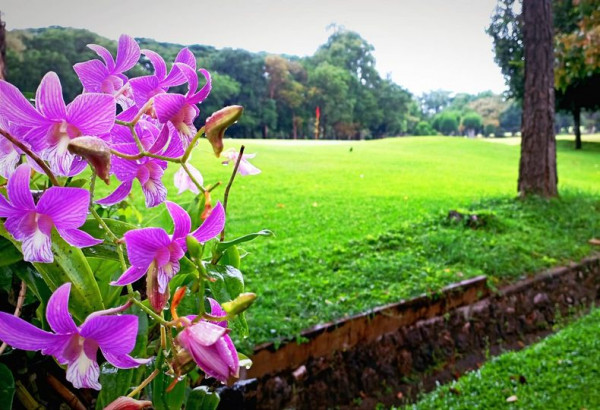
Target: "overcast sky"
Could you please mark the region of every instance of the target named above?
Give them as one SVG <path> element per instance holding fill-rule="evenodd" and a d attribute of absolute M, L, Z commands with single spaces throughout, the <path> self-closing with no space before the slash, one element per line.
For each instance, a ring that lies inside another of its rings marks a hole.
<path fill-rule="evenodd" d="M 487 90 L 501 93 L 505 88 L 500 71 L 493 60 L 492 43 L 485 30 L 496 2 L 491 0 L 219 0 L 2 0 L 0 8 L 8 29 L 38 27 L 56 25 L 85 28 L 115 40 L 122 33 L 164 41 L 185 44 L 207 44 L 218 48 L 229 47 L 305 56 L 313 54 L 329 35 L 328 26 L 334 22 L 357 32 L 375 47 L 376 66 L 383 77 L 390 72 L 394 81 L 416 94 L 435 89 L 474 93 Z"/>

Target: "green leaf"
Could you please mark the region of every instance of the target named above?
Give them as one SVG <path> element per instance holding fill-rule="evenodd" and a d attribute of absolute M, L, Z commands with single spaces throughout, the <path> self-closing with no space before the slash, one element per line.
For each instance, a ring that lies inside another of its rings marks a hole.
<path fill-rule="evenodd" d="M 52 243 L 51 247 L 54 258 L 53 263 L 33 263 L 34 268 L 41 274 L 44 281 L 52 291 L 61 285 L 68 282 L 72 283 L 70 298 L 71 313 L 82 323 L 86 316 L 95 311 L 104 309 L 100 291 L 91 269 L 81 250 L 67 244 L 53 228 L 51 239 Z M 0 223 L 0 235 L 10 240 L 17 249 L 21 251 L 21 245 L 5 230 L 4 223 Z"/>
<path fill-rule="evenodd" d="M 0 407 L 7 409 L 13 408 L 12 407 L 13 398 L 15 390 L 15 385 L 13 376 L 9 368 L 5 364 L 0 363 Z"/>
<path fill-rule="evenodd" d="M 220 398 L 218 393 L 213 391 L 209 390 L 208 386 L 201 386 L 194 388 L 190 393 L 186 405 L 186 409 L 195 410 L 215 410 L 219 404 Z"/>
<path fill-rule="evenodd" d="M 269 230 L 261 230 L 261 231 L 239 237 L 230 241 L 220 242 L 216 247 L 217 252 L 223 252 L 231 246 L 250 241 L 260 236 L 273 236 L 273 232 Z"/>
<path fill-rule="evenodd" d="M 89 179 L 81 178 L 77 179 L 76 179 L 69 182 L 68 187 L 80 187 L 80 188 L 85 186 L 89 183 Z"/>
<path fill-rule="evenodd" d="M 251 359 L 247 356 L 244 354 L 240 352 L 238 352 L 239 366 L 242 367 L 246 367 L 246 369 L 250 369 L 253 363 Z"/>
<path fill-rule="evenodd" d="M 117 246 L 107 234 L 96 219 L 87 219 L 84 225 L 80 228 L 94 237 L 100 239 L 106 239 L 103 243 L 92 247 L 82 248 L 83 254 L 89 257 L 105 258 L 106 259 L 119 260 L 117 250 Z M 101 218 L 113 233 L 120 238 L 128 231 L 134 229 L 138 229 L 138 227 L 134 225 L 118 220 L 110 218 Z M 123 245 L 123 252 L 126 257 L 126 249 Z"/>
<path fill-rule="evenodd" d="M 219 260 L 219 265 L 229 265 L 239 269 L 241 264 L 241 259 L 240 254 L 238 249 L 235 245 L 228 248 L 223 254 Z"/>
<path fill-rule="evenodd" d="M 242 274 L 239 269 L 229 265 L 224 266 L 208 264 L 206 266 L 208 276 L 215 281 L 208 281 L 210 289 L 215 299 L 221 303 L 231 301 L 244 291 L 244 282 Z"/>
<path fill-rule="evenodd" d="M 173 381 L 173 377 L 166 375 L 165 372 L 160 372 L 155 378 L 150 385 L 151 387 L 150 391 L 153 405 L 155 410 L 164 410 L 179 409 L 181 408 L 185 398 L 185 392 L 187 384 L 187 376 L 177 383 L 173 389 L 169 392 L 165 391 Z"/>
<path fill-rule="evenodd" d="M 7 266 L 22 260 L 23 256 L 7 238 L 0 237 L 0 267 Z"/>
<path fill-rule="evenodd" d="M 114 260 L 110 260 L 102 258 L 88 257 L 87 259 L 98 284 L 101 294 L 103 302 L 106 307 L 111 307 L 116 306 L 118 298 L 121 292 L 121 287 L 110 285 L 110 282 L 117 279 L 122 273 L 120 262 Z"/>
<path fill-rule="evenodd" d="M 208 276 L 215 281 L 207 281 L 209 287 L 214 298 L 220 303 L 228 302 L 234 299 L 244 291 L 244 282 L 242 274 L 239 270 L 233 266 L 227 265 L 227 266 L 207 264 L 206 267 Z M 249 332 L 248 326 L 245 318 L 245 314 L 241 313 L 230 322 L 234 330 L 243 336 L 247 336 Z"/>

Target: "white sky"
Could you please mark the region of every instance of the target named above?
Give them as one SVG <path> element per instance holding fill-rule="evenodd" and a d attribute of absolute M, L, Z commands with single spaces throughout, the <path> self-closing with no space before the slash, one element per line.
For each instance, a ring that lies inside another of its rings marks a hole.
<path fill-rule="evenodd" d="M 122 33 L 174 43 L 211 45 L 218 48 L 229 47 L 305 56 L 310 55 L 328 38 L 327 26 L 334 22 L 357 32 L 375 47 L 376 66 L 383 77 L 390 72 L 393 80 L 418 95 L 425 91 L 437 89 L 474 93 L 486 90 L 500 92 L 506 89 L 499 68 L 494 64 L 491 38 L 484 33 L 496 2 L 491 0 L 214 0 L 1 0 L 0 9 L 8 29 L 38 27 L 57 25 L 84 28 L 115 40 Z"/>

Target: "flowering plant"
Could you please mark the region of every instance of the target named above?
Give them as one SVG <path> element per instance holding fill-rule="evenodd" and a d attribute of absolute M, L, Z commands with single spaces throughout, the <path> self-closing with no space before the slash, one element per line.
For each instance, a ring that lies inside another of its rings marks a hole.
<path fill-rule="evenodd" d="M 210 143 L 217 157 L 222 156 L 224 131 L 241 117 L 243 107 L 229 106 L 213 114 L 199 130 L 193 125 L 199 114 L 198 105 L 211 93 L 211 78 L 207 70 L 197 69 L 195 56 L 186 48 L 181 50 L 169 70 L 163 58 L 151 50 L 141 50 L 134 39 L 124 35 L 119 38 L 116 59 L 104 46 L 88 45 L 101 58 L 76 64 L 74 68 L 85 91 L 68 104 L 64 103 L 59 77 L 51 71 L 43 77 L 32 105 L 13 84 L 0 80 L 0 174 L 6 182 L 0 187 L 0 272 L 22 281 L 14 314 L 0 311 L 0 355 L 9 347 L 52 356 L 66 371 L 65 379 L 75 388 L 99 390 L 95 408 L 141 408 L 151 404 L 158 409 L 217 407 L 218 399 L 211 378 L 224 383 L 238 375 L 240 364 L 250 366 L 249 359 L 237 351 L 229 334 L 233 329 L 243 337 L 249 331 L 243 314 L 257 296 L 245 292 L 237 245 L 271 233 L 267 230 L 225 241 L 226 201 L 236 174 L 253 175 L 261 171 L 247 161 L 254 156 L 231 150 L 224 152 L 224 163 L 234 163 L 233 173 L 225 190 L 223 203 L 212 201 L 211 194 L 220 183 L 205 186 L 201 173 L 187 161 L 203 136 Z M 137 191 L 139 183 L 148 208 L 165 206 L 172 220 L 172 232 L 156 226 L 141 227 L 102 215 Z M 166 200 L 167 190 L 162 178 L 169 164 L 180 166 L 173 181 L 180 193 L 189 190 L 197 196 L 186 208 Z M 124 74 L 138 62 L 142 53 L 154 68 L 153 74 L 130 79 Z M 94 196 L 97 177 L 109 184 L 112 175 L 120 182 L 113 192 L 101 199 Z M 31 322 L 18 317 L 27 296 L 40 304 Z M 170 93 L 171 88 L 187 84 L 187 94 Z M 91 173 L 90 181 L 72 178 L 84 172 Z M 52 376 L 60 391 L 71 388 Z M 199 88 L 199 72 L 205 83 Z M 1 366 L 0 377 L 7 377 Z"/>

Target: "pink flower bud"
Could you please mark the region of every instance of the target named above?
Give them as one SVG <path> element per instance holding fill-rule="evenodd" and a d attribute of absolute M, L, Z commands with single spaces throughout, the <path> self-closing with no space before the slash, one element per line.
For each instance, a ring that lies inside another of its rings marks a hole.
<path fill-rule="evenodd" d="M 219 157 L 223 149 L 223 137 L 226 129 L 236 122 L 241 116 L 243 112 L 243 106 L 233 105 L 221 109 L 214 113 L 206 120 L 205 129 L 205 134 L 212 146 L 216 156 Z"/>
<path fill-rule="evenodd" d="M 148 407 L 152 406 L 152 402 L 145 400 L 137 400 L 129 397 L 121 396 L 108 405 L 104 410 L 139 410 Z"/>
<path fill-rule="evenodd" d="M 168 302 L 170 295 L 168 285 L 164 292 L 160 292 L 158 280 L 158 270 L 155 263 L 152 263 L 148 270 L 146 281 L 147 286 L 146 289 L 147 297 L 151 306 L 155 312 L 159 313 L 162 312 Z"/>
<path fill-rule="evenodd" d="M 68 150 L 73 154 L 78 155 L 87 160 L 94 170 L 97 175 L 108 185 L 110 180 L 111 155 L 109 146 L 102 140 L 96 137 L 88 136 L 81 136 L 70 141 L 68 145 Z"/>

